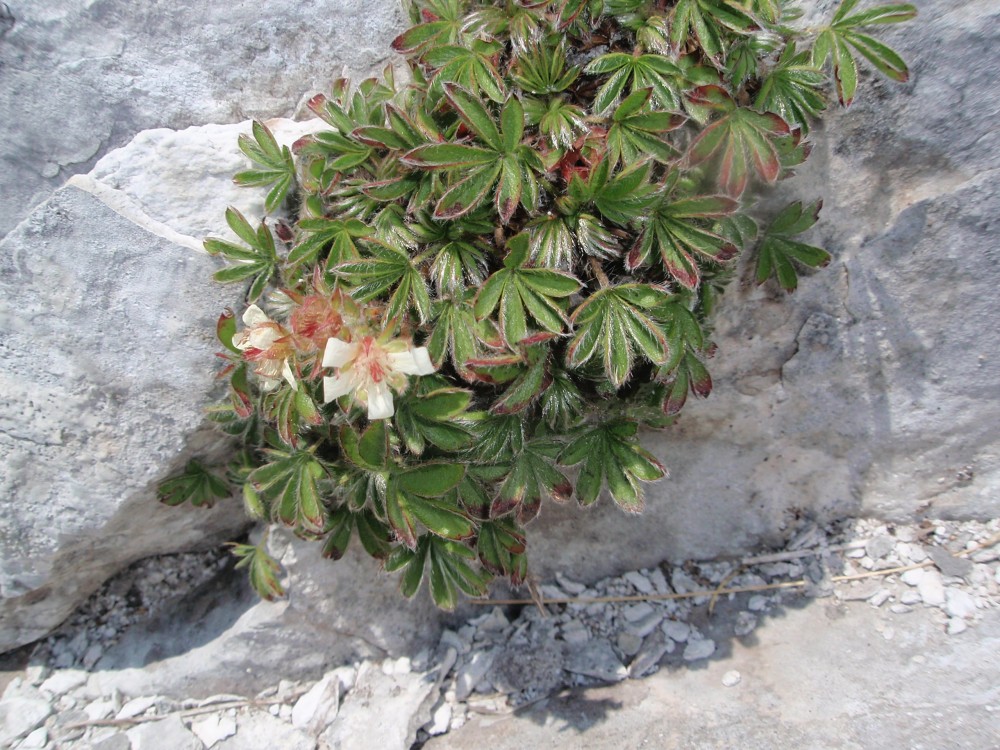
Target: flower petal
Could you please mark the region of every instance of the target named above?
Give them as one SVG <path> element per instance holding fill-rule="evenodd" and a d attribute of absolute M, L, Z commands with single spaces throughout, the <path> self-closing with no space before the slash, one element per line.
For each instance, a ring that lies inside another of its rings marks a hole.
<path fill-rule="evenodd" d="M 387 357 L 391 367 L 394 371 L 410 375 L 423 375 L 433 373 L 435 369 L 430 359 L 428 350 L 424 347 L 410 349 L 406 351 L 397 353 L 389 353 Z"/>
<path fill-rule="evenodd" d="M 384 419 L 390 417 L 394 414 L 394 407 L 392 391 L 383 383 L 375 383 L 369 388 L 368 395 L 368 420 Z"/>
<path fill-rule="evenodd" d="M 342 367 L 348 362 L 354 359 L 357 355 L 359 347 L 356 343 L 350 344 L 339 339 L 335 338 L 329 338 L 326 343 L 323 359 L 322 363 L 323 367 Z"/>
<path fill-rule="evenodd" d="M 243 322 L 248 326 L 255 326 L 263 323 L 270 322 L 270 320 L 266 314 L 256 304 L 252 304 L 247 308 L 242 317 Z"/>
<path fill-rule="evenodd" d="M 297 389 L 297 385 L 296 380 L 288 359 L 283 360 L 281 374 L 293 389 Z"/>
<path fill-rule="evenodd" d="M 351 373 L 343 373 L 330 377 L 324 377 L 324 403 L 328 403 L 352 391 L 356 386 L 355 379 Z"/>

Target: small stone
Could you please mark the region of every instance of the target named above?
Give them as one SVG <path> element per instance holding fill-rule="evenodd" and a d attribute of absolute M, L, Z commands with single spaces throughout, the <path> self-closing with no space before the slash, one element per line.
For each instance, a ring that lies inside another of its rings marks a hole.
<path fill-rule="evenodd" d="M 458 633 L 449 629 L 445 629 L 441 635 L 440 642 L 442 646 L 454 648 L 458 654 L 467 654 L 471 649 L 471 645 L 469 641 L 464 638 Z"/>
<path fill-rule="evenodd" d="M 619 649 L 625 656 L 630 657 L 635 656 L 638 652 L 642 644 L 642 638 L 628 632 L 623 632 L 618 634 L 616 641 Z"/>
<path fill-rule="evenodd" d="M 586 586 L 580 583 L 571 580 L 565 577 L 561 572 L 557 572 L 555 576 L 557 582 L 561 589 L 570 594 L 575 596 L 581 594 L 586 590 Z"/>
<path fill-rule="evenodd" d="M 968 626 L 965 620 L 960 618 L 952 618 L 948 620 L 947 629 L 947 633 L 950 635 L 957 635 L 967 630 Z"/>
<path fill-rule="evenodd" d="M 898 603 L 890 606 L 890 611 L 894 614 L 904 614 L 912 612 L 912 607 L 911 607 L 904 604 Z"/>
<path fill-rule="evenodd" d="M 935 606 L 939 607 L 945 604 L 945 594 L 943 582 L 941 576 L 937 571 L 928 569 L 917 585 L 917 589 L 924 603 L 929 606 Z"/>
<path fill-rule="evenodd" d="M 885 589 L 881 589 L 868 599 L 869 604 L 876 608 L 880 607 L 890 598 L 891 594 L 889 590 Z"/>
<path fill-rule="evenodd" d="M 686 593 L 700 591 L 703 587 L 688 574 L 681 569 L 675 569 L 671 575 L 671 580 L 674 590 L 679 593 Z"/>
<path fill-rule="evenodd" d="M 120 720 L 123 719 L 133 718 L 144 714 L 159 701 L 161 700 L 161 696 L 142 696 L 130 700 L 123 705 L 121 709 L 117 714 L 115 718 Z"/>
<path fill-rule="evenodd" d="M 431 721 L 424 725 L 423 729 L 431 736 L 436 736 L 448 732 L 452 724 L 453 712 L 453 707 L 449 702 L 444 702 L 433 712 Z"/>
<path fill-rule="evenodd" d="M 93 739 L 90 744 L 91 750 L 131 750 L 132 746 L 128 736 L 123 732 L 117 731 L 113 731 L 99 739 Z"/>
<path fill-rule="evenodd" d="M 236 721 L 228 716 L 218 716 L 210 715 L 204 718 L 197 719 L 192 722 L 191 730 L 209 750 L 217 743 L 236 734 L 237 728 Z"/>
<path fill-rule="evenodd" d="M 722 678 L 722 684 L 726 687 L 733 687 L 737 685 L 741 682 L 741 672 L 734 670 L 730 670 L 725 673 Z"/>
<path fill-rule="evenodd" d="M 333 672 L 327 674 L 298 699 L 291 710 L 291 723 L 297 728 L 305 730 L 315 735 L 321 733 L 337 715 L 341 692 L 340 678 Z"/>
<path fill-rule="evenodd" d="M 88 716 L 90 721 L 95 721 L 107 718 L 115 713 L 115 705 L 113 701 L 104 699 L 98 699 L 86 705 L 83 710 Z"/>
<path fill-rule="evenodd" d="M 571 654 L 565 665 L 567 671 L 592 677 L 607 682 L 615 682 L 625 679 L 628 675 L 628 671 L 620 661 L 608 642 L 603 640 L 591 641 L 583 648 Z"/>
<path fill-rule="evenodd" d="M 70 669 L 56 671 L 39 686 L 41 690 L 57 696 L 62 695 L 86 683 L 89 675 L 81 670 Z"/>
<path fill-rule="evenodd" d="M 768 605 L 768 598 L 762 595 L 757 594 L 750 597 L 747 606 L 750 611 L 761 611 L 766 609 Z"/>
<path fill-rule="evenodd" d="M 587 642 L 590 638 L 590 634 L 587 628 L 578 622 L 574 621 L 570 621 L 563 626 L 562 631 L 562 638 L 564 642 L 575 645 L 580 645 Z"/>
<path fill-rule="evenodd" d="M 668 593 L 669 589 L 666 579 L 661 569 L 657 567 L 652 569 L 649 574 L 648 578 L 657 593 L 663 594 Z"/>
<path fill-rule="evenodd" d="M 675 649 L 674 642 L 666 637 L 661 630 L 656 630 L 643 641 L 639 651 L 635 656 L 628 668 L 628 673 L 631 678 L 639 678 L 651 672 L 659 663 L 664 654 Z"/>
<path fill-rule="evenodd" d="M 633 605 L 626 606 L 623 611 L 624 618 L 629 622 L 635 622 L 654 613 L 653 607 L 648 602 L 641 602 Z"/>
<path fill-rule="evenodd" d="M 48 741 L 48 730 L 44 727 L 39 727 L 27 735 L 17 746 L 18 750 L 39 750 L 44 747 Z"/>
<path fill-rule="evenodd" d="M 972 571 L 973 563 L 968 559 L 956 557 L 951 554 L 945 549 L 941 547 L 932 546 L 928 546 L 924 549 L 934 562 L 942 574 L 951 576 L 962 577 L 967 575 Z"/>
<path fill-rule="evenodd" d="M 644 576 L 640 573 L 636 571 L 630 571 L 623 576 L 637 591 L 643 594 L 649 594 L 653 593 L 653 586 L 649 579 Z"/>
<path fill-rule="evenodd" d="M 18 695 L 9 697 L 5 694 L 4 700 L 0 704 L 0 746 L 9 746 L 14 740 L 27 734 L 39 726 L 52 712 L 52 707 L 39 691 L 28 686 L 22 686 Z"/>
<path fill-rule="evenodd" d="M 655 630 L 662 620 L 662 614 L 654 611 L 642 618 L 634 622 L 631 622 L 626 626 L 629 633 L 639 637 L 641 639 L 645 637 L 654 630 Z"/>
<path fill-rule="evenodd" d="M 927 570 L 923 568 L 917 568 L 903 572 L 900 576 L 900 580 L 905 584 L 912 586 L 918 586 L 920 582 L 923 578 Z"/>
<path fill-rule="evenodd" d="M 893 538 L 887 535 L 880 535 L 866 541 L 865 549 L 867 556 L 874 560 L 878 560 L 884 557 L 894 550 L 895 546 L 895 542 Z"/>
<path fill-rule="evenodd" d="M 948 588 L 945 593 L 946 599 L 945 610 L 948 615 L 953 618 L 962 618 L 967 619 L 974 616 L 977 608 L 975 598 L 965 591 L 960 589 Z"/>
<path fill-rule="evenodd" d="M 716 646 L 714 640 L 708 639 L 690 640 L 684 650 L 683 657 L 685 661 L 694 661 L 707 658 L 715 652 Z"/>
<path fill-rule="evenodd" d="M 457 672 L 455 687 L 457 701 L 464 701 L 468 698 L 479 683 L 483 681 L 495 658 L 495 651 L 480 651 L 473 653 L 471 659 L 464 664 Z"/>
<path fill-rule="evenodd" d="M 920 595 L 917 591 L 907 590 L 900 595 L 900 602 L 904 605 L 912 605 L 920 603 L 921 599 Z"/>
<path fill-rule="evenodd" d="M 845 551 L 845 556 L 852 559 L 859 559 L 865 556 L 866 552 L 864 548 L 853 548 Z"/>
<path fill-rule="evenodd" d="M 268 707 L 268 711 L 272 717 L 278 717 L 280 710 L 280 704 L 273 704 Z"/>
<path fill-rule="evenodd" d="M 673 620 L 665 620 L 661 626 L 664 634 L 672 640 L 679 643 L 684 642 L 688 639 L 691 631 L 690 626 L 686 623 Z"/>
<path fill-rule="evenodd" d="M 758 621 L 755 616 L 748 612 L 739 612 L 736 617 L 734 628 L 734 634 L 738 637 L 744 637 L 752 632 L 756 628 Z"/>
<path fill-rule="evenodd" d="M 172 750 L 203 750 L 203 746 L 200 740 L 185 727 L 178 715 L 174 715 L 158 721 L 141 724 L 126 731 L 126 735 L 131 743 L 132 750 L 163 750 L 168 747 Z"/>
<path fill-rule="evenodd" d="M 103 646 L 99 643 L 95 643 L 90 645 L 82 657 L 81 662 L 86 669 L 91 669 L 100 659 L 104 652 Z"/>

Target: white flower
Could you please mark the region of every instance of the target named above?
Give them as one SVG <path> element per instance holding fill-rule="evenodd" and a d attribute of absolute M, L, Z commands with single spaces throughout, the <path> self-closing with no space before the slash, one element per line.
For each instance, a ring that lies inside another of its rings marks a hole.
<path fill-rule="evenodd" d="M 326 367 L 336 368 L 336 375 L 324 378 L 324 398 L 326 403 L 352 392 L 357 402 L 367 406 L 369 420 L 384 419 L 394 415 L 393 390 L 401 394 L 406 389 L 409 375 L 427 375 L 436 371 L 425 347 L 414 347 L 404 339 L 383 343 L 371 336 L 361 336 L 350 344 L 334 337 L 327 340 L 322 365 Z"/>
<path fill-rule="evenodd" d="M 241 318 L 247 327 L 233 336 L 233 345 L 243 352 L 244 359 L 255 364 L 253 372 L 261 378 L 260 386 L 263 391 L 270 391 L 277 387 L 282 377 L 295 389 L 297 384 L 288 359 L 294 354 L 294 349 L 290 342 L 289 333 L 279 324 L 271 320 L 256 304 L 249 306 Z"/>

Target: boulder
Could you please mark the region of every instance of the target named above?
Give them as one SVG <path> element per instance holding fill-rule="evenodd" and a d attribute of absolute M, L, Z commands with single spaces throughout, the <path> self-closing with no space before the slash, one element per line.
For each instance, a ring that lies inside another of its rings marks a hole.
<path fill-rule="evenodd" d="M 332 80 L 344 74 L 365 77 L 381 70 L 390 56 L 389 43 L 407 24 L 397 0 L 338 0 L 332 3 L 269 2 L 266 6 L 181 0 L 166 5 L 137 5 L 129 0 L 47 0 L 43 2 L 8 2 L 11 13 L 0 21 L 0 118 L 7 126 L 0 147 L 0 238 L 71 175 L 88 172 L 98 158 L 127 143 L 142 130 L 163 127 L 179 129 L 208 122 L 234 122 L 249 118 L 293 114 L 310 95 L 327 90 Z"/>

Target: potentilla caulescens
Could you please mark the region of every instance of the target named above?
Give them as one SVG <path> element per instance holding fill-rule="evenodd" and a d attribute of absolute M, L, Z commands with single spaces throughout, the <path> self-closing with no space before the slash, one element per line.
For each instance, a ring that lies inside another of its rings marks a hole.
<path fill-rule="evenodd" d="M 243 352 L 243 358 L 255 365 L 253 371 L 260 379 L 261 390 L 268 391 L 275 389 L 283 378 L 294 388 L 298 386 L 288 360 L 294 355 L 294 349 L 290 341 L 289 332 L 279 324 L 273 321 L 256 305 L 250 305 L 242 316 L 246 328 L 234 335 L 233 340 L 234 346 Z"/>
<path fill-rule="evenodd" d="M 384 341 L 369 335 L 357 337 L 351 344 L 333 337 L 327 341 L 323 359 L 323 367 L 337 368 L 334 377 L 324 377 L 324 400 L 328 402 L 350 393 L 358 403 L 367 406 L 369 420 L 390 418 L 394 413 L 393 390 L 400 394 L 407 388 L 409 375 L 427 375 L 435 371 L 426 347 L 413 347 L 410 342 L 403 340 Z"/>

